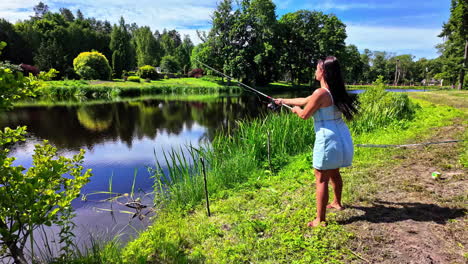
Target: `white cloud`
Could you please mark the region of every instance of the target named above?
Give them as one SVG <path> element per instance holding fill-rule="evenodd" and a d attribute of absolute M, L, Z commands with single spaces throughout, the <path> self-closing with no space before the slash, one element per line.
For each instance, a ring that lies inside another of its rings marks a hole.
<path fill-rule="evenodd" d="M 347 44 L 353 44 L 362 50 L 367 48 L 373 50 L 393 52 L 400 54 L 405 53 L 410 53 L 418 57 L 436 57 L 434 46 L 443 41 L 437 36 L 440 32 L 440 28 L 431 28 L 427 29 L 421 28 L 399 27 L 372 26 L 348 24 L 347 29 L 348 38 L 346 39 Z"/>

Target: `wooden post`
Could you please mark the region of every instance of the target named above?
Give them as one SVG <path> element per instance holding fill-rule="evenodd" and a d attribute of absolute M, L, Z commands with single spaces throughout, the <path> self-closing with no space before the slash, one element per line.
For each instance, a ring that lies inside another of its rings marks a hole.
<path fill-rule="evenodd" d="M 270 149 L 270 132 L 268 129 L 267 134 L 267 144 L 268 158 L 269 166 L 269 170 L 273 173 L 271 164 Z"/>
<path fill-rule="evenodd" d="M 205 191 L 206 205 L 208 217 L 212 216 L 211 215 L 210 211 L 209 198 L 207 186 L 207 181 L 205 165 L 204 160 L 201 156 L 200 158 L 200 162 L 201 160 L 202 167 L 204 178 L 204 187 Z"/>

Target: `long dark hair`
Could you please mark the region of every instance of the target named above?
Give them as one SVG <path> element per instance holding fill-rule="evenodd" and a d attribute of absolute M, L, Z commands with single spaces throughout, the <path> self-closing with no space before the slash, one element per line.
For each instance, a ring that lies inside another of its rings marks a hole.
<path fill-rule="evenodd" d="M 354 101 L 347 92 L 345 86 L 339 62 L 336 57 L 332 56 L 328 56 L 323 60 L 319 60 L 318 64 L 324 71 L 324 78 L 329 87 L 329 89 L 332 95 L 335 106 L 341 111 L 347 120 L 352 120 L 357 111 Z"/>

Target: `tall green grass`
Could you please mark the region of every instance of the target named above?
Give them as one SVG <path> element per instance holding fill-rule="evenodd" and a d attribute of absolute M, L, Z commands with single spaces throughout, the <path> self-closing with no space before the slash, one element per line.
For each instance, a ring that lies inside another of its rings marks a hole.
<path fill-rule="evenodd" d="M 208 170 L 207 175 L 209 193 L 216 194 L 223 190 L 235 187 L 253 177 L 260 171 L 267 171 L 271 174 L 287 162 L 289 156 L 309 150 L 314 141 L 313 120 L 304 121 L 288 113 L 282 113 L 269 115 L 264 118 L 238 122 L 236 128 L 231 131 L 223 131 L 216 136 L 211 145 L 195 149 L 191 146 L 187 146 L 185 152 L 181 149 L 173 149 L 168 152 L 164 152 L 164 160 L 158 160 L 155 172 L 153 177 L 161 183 L 155 183 L 156 193 L 164 193 L 164 200 L 168 201 L 173 207 L 189 208 L 199 203 L 204 198 L 204 190 L 200 158 L 206 159 Z M 270 159 L 268 159 L 268 143 L 270 147 Z M 167 169 L 163 168 L 162 163 L 167 165 Z M 156 199 L 161 200 L 161 194 Z"/>
<path fill-rule="evenodd" d="M 350 128 L 356 133 L 368 132 L 391 124 L 398 125 L 403 125 L 412 119 L 418 106 L 410 101 L 407 95 L 403 93 L 387 92 L 385 90 L 386 88 L 382 79 L 378 79 L 374 85 L 370 87 L 363 93 L 358 96 L 358 106 L 359 112 L 354 121 L 349 124 Z"/>

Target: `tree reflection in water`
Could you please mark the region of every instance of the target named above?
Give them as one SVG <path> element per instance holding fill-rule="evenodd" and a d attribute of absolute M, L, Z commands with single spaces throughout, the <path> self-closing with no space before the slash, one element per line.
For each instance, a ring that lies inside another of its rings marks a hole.
<path fill-rule="evenodd" d="M 199 101 L 153 100 L 149 99 L 138 101 L 112 103 L 90 104 L 79 106 L 23 107 L 17 108 L 9 112 L 0 114 L 0 127 L 14 127 L 22 125 L 26 125 L 30 134 L 36 138 L 48 140 L 60 149 L 77 150 L 81 148 L 92 149 L 94 145 L 117 140 L 124 142 L 130 147 L 134 138 L 140 139 L 144 137 L 155 140 L 158 133 L 166 133 L 178 136 L 184 128 L 190 130 L 195 123 L 207 129 L 203 138 L 211 141 L 218 130 L 235 125 L 235 121 L 240 119 L 256 117 L 260 115 L 265 111 L 265 107 L 259 103 L 256 97 L 222 97 L 213 101 L 207 102 Z"/>

